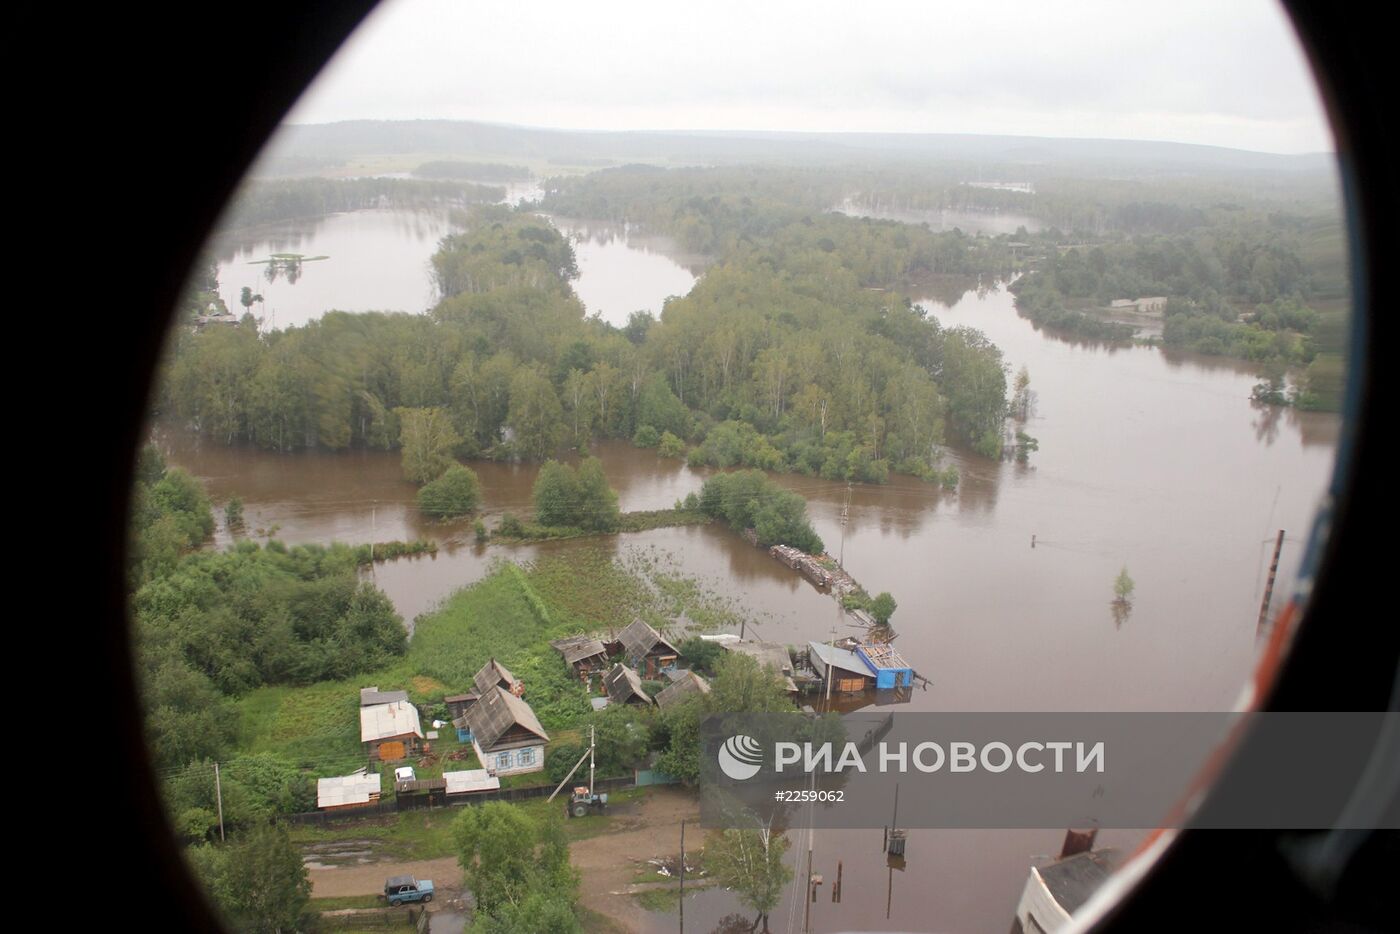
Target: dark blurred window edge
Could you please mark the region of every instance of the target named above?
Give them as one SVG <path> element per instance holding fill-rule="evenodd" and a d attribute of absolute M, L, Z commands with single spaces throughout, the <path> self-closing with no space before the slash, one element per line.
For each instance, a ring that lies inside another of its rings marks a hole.
<path fill-rule="evenodd" d="M 16 34 L 52 40 L 56 74 L 76 84 L 38 104 L 26 97 L 19 110 L 61 126 L 46 150 L 72 159 L 102 139 L 111 153 L 58 174 L 69 186 L 84 169 L 116 186 L 114 196 L 64 212 L 63 224 L 91 223 L 116 235 L 113 247 L 78 279 L 59 270 L 45 285 L 64 287 L 73 302 L 93 305 L 82 368 L 61 405 L 98 406 L 96 433 L 69 455 L 85 486 L 99 483 L 97 534 L 73 533 L 73 552 L 93 556 L 76 590 L 94 599 L 71 616 L 80 633 L 97 632 L 83 653 L 91 662 L 83 694 L 97 700 L 88 761 L 103 764 L 105 796 L 78 803 L 70 833 L 52 840 L 69 858 L 89 847 L 86 912 L 106 904 L 156 930 L 216 928 L 164 824 L 148 770 L 126 646 L 124 555 L 131 468 L 150 380 L 171 309 L 203 238 L 264 140 L 342 40 L 375 4 L 361 0 L 311 0 L 294 5 L 253 2 L 199 16 L 189 5 L 83 14 L 83 24 L 40 24 L 33 6 L 18 13 Z M 1399 638 L 1380 561 L 1391 556 L 1380 505 L 1392 501 L 1379 479 L 1388 465 L 1379 452 L 1380 424 L 1388 415 L 1377 374 L 1394 326 L 1379 313 L 1381 269 L 1395 253 L 1396 168 L 1400 163 L 1390 122 L 1390 36 L 1377 15 L 1346 4 L 1287 0 L 1287 8 L 1317 69 L 1338 141 L 1353 236 L 1356 299 L 1367 333 L 1350 371 L 1355 389 L 1351 434 L 1339 452 L 1339 497 L 1308 614 L 1264 706 L 1284 710 L 1380 710 L 1394 707 Z M 1400 871 L 1400 834 L 1380 832 L 1327 841 L 1316 833 L 1184 832 L 1131 895 L 1111 912 L 1102 929 L 1130 931 L 1180 927 L 1339 931 L 1392 929 L 1394 912 L 1382 902 Z M 1298 853 L 1317 846 L 1338 872 L 1312 871 Z"/>

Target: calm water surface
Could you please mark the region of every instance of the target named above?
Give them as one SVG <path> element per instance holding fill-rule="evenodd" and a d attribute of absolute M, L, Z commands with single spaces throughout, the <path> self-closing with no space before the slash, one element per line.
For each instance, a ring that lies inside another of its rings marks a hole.
<path fill-rule="evenodd" d="M 981 328 L 1003 351 L 1012 373 L 1027 365 L 1037 402 L 1026 429 L 1041 442 L 1030 466 L 993 462 L 951 450 L 963 480 L 957 493 L 943 493 L 909 477 L 894 477 L 888 486 L 854 488 L 844 548 L 846 565 L 871 592 L 889 590 L 900 604 L 894 618 L 901 650 L 931 682 L 904 710 L 1211 710 L 1232 706 L 1251 667 L 1268 549 L 1278 528 L 1288 531 L 1276 594 L 1288 591 L 1314 509 L 1330 475 L 1339 426 L 1337 416 L 1255 408 L 1248 399 L 1256 375 L 1250 366 L 1140 347 L 1111 348 L 1047 336 L 1015 313 L 1008 293 L 993 291 L 929 309 L 944 325 Z M 249 529 L 272 529 L 287 542 L 386 540 L 431 537 L 443 544 L 438 556 L 380 564 L 373 575 L 409 622 L 455 589 L 480 578 L 496 555 L 524 561 L 544 551 L 584 547 L 664 549 L 691 574 L 753 609 L 761 637 L 792 644 L 828 637 L 837 619 L 835 604 L 789 570 L 721 526 L 695 527 L 532 546 L 475 546 L 468 521 L 435 525 L 419 518 L 394 452 L 276 454 L 199 442 L 175 431 L 160 430 L 171 459 L 206 480 L 216 503 L 240 495 Z M 886 870 L 878 830 L 817 833 L 816 870 L 834 879 L 837 858 L 844 860 L 845 901 L 832 906 L 827 885 L 813 908 L 813 929 L 1006 931 L 1030 864 L 1058 851 L 1060 831 L 913 831 L 904 872 Z M 619 441 L 596 445 L 624 511 L 668 506 L 703 483 L 705 474 Z M 482 481 L 486 515 L 528 511 L 535 466 L 473 463 Z M 839 548 L 844 484 L 784 474 L 776 479 L 806 496 L 815 525 L 833 553 Z M 706 932 L 737 907 L 731 894 L 712 890 L 687 899 L 686 925 Z M 1119 623 L 1110 610 L 1114 576 L 1126 564 L 1137 585 L 1131 614 Z M 632 254 L 640 276 L 652 260 L 623 234 L 613 243 Z M 1100 842 L 1131 849 L 1141 835 L 1117 830 Z M 802 920 L 801 892 L 772 921 Z M 674 930 L 675 916 L 654 915 L 655 930 Z"/>

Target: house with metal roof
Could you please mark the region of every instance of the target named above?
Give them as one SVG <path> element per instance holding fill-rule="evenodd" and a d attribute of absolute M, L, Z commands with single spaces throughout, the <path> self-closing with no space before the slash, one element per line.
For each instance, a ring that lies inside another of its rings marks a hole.
<path fill-rule="evenodd" d="M 875 675 L 855 652 L 825 643 L 812 641 L 808 643 L 810 663 L 813 669 L 822 679 L 824 683 L 829 681 L 831 692 L 848 693 L 858 693 L 875 687 Z"/>
<path fill-rule="evenodd" d="M 613 644 L 607 646 L 609 655 L 622 654 L 625 663 L 639 672 L 646 679 L 656 679 L 663 669 L 673 667 L 681 654 L 677 648 L 661 636 L 657 631 L 639 618 L 623 629 Z"/>
<path fill-rule="evenodd" d="M 367 745 L 369 753 L 387 761 L 401 759 L 417 748 L 423 738 L 418 709 L 405 699 L 389 703 L 360 707 L 361 742 Z"/>
<path fill-rule="evenodd" d="M 492 657 L 474 676 L 474 691 L 481 698 L 486 697 L 496 686 L 518 697 L 523 697 L 525 692 L 523 683 Z"/>
<path fill-rule="evenodd" d="M 652 697 L 644 691 L 640 674 L 635 670 L 619 662 L 613 666 L 604 677 L 604 685 L 607 692 L 610 704 L 635 704 L 650 705 L 654 703 Z"/>
<path fill-rule="evenodd" d="M 370 774 L 362 770 L 351 775 L 321 778 L 317 782 L 317 808 L 327 810 L 364 806 L 378 801 L 381 795 L 381 777 L 377 774 Z"/>
<path fill-rule="evenodd" d="M 708 695 L 711 689 L 707 680 L 692 671 L 684 671 L 655 697 L 655 703 L 663 709 L 682 703 L 690 698 Z"/>
<path fill-rule="evenodd" d="M 471 732 L 473 748 L 479 761 L 496 776 L 541 771 L 544 766 L 544 748 L 549 738 L 529 704 L 519 697 L 496 685 L 482 696 L 466 713 L 464 718 Z"/>

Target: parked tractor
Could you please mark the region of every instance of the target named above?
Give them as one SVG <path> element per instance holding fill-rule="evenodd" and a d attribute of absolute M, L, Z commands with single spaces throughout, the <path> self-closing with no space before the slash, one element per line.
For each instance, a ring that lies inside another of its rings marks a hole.
<path fill-rule="evenodd" d="M 607 806 L 607 794 L 593 794 L 587 786 L 578 786 L 573 789 L 572 795 L 565 807 L 566 816 L 573 817 L 584 817 L 590 814 L 602 814 Z"/>
<path fill-rule="evenodd" d="M 595 748 L 594 728 L 590 727 L 590 744 L 576 764 L 562 780 L 547 800 L 553 800 L 586 760 L 590 762 L 589 785 L 573 787 L 572 793 L 565 805 L 565 816 L 580 818 L 593 814 L 603 814 L 607 804 L 607 794 L 594 794 Z"/>

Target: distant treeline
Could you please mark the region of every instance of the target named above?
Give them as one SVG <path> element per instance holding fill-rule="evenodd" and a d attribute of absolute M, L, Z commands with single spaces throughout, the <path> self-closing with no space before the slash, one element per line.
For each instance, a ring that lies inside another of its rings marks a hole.
<path fill-rule="evenodd" d="M 424 163 L 415 168 L 412 174 L 418 177 L 428 179 L 463 179 L 486 182 L 529 180 L 533 175 L 527 166 L 448 160 L 439 160 Z"/>
<path fill-rule="evenodd" d="M 419 208 L 497 202 L 506 196 L 503 188 L 458 181 L 434 181 L 380 178 L 330 179 L 314 178 L 255 180 L 246 183 L 232 203 L 232 208 L 221 224 L 221 228 L 231 230 L 250 226 L 375 207 Z"/>

